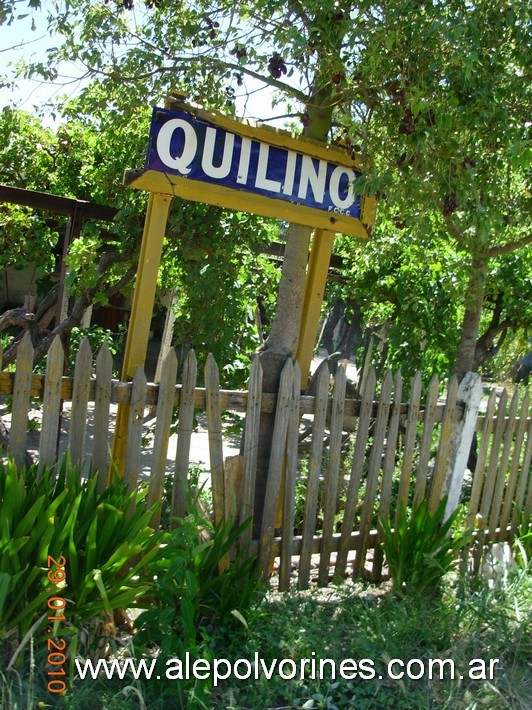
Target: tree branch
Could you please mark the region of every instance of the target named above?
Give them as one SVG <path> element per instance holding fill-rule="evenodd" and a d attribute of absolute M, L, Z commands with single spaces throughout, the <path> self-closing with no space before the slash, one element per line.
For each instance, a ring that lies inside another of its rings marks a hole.
<path fill-rule="evenodd" d="M 15 326 L 24 328 L 24 330 L 28 330 L 31 324 L 35 319 L 35 315 L 24 308 L 15 308 L 6 311 L 0 315 L 0 332 L 10 327 Z"/>
<path fill-rule="evenodd" d="M 276 88 L 285 93 L 287 93 L 304 104 L 307 102 L 308 98 L 307 94 L 284 82 L 271 77 L 267 77 L 260 73 L 239 64 L 215 58 L 201 57 L 202 64 L 212 68 L 222 65 L 227 69 L 238 71 L 266 85 Z M 163 66 L 155 68 L 151 71 L 138 74 L 134 76 L 129 76 L 110 71 L 106 71 L 92 67 L 84 63 L 88 70 L 95 75 L 101 75 L 116 81 L 124 83 L 133 82 L 149 78 L 156 74 L 167 73 L 174 73 L 181 70 L 179 66 Z M 193 62 L 198 58 L 192 57 L 174 57 L 176 63 L 187 63 L 189 68 L 191 62 Z"/>
<path fill-rule="evenodd" d="M 532 234 L 519 240 L 512 242 L 507 243 L 507 244 L 490 248 L 487 252 L 487 256 L 490 258 L 509 253 L 529 244 L 532 243 Z"/>

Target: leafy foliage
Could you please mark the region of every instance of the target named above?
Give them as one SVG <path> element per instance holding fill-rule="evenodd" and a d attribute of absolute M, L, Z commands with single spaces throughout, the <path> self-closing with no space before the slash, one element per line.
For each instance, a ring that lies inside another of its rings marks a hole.
<path fill-rule="evenodd" d="M 231 561 L 233 549 L 249 521 L 236 527 L 233 520 L 222 521 L 215 526 L 202 518 L 198 508 L 193 504 L 191 516 L 180 521 L 176 528 L 166 536 L 164 557 L 156 566 L 157 573 L 152 590 L 156 603 L 154 608 L 143 613 L 137 620 L 139 631 L 136 643 L 157 643 L 164 655 L 173 656 L 177 650 L 195 649 L 203 634 L 222 622 L 227 623 L 233 616 L 241 621 L 257 604 L 260 598 L 260 579 L 255 559 L 246 555 L 244 550 L 239 550 Z M 207 535 L 201 535 L 202 529 Z"/>
<path fill-rule="evenodd" d="M 24 639 L 32 626 L 34 635 L 42 632 L 46 617 L 49 581 L 47 577 L 48 555 L 56 559 L 65 558 L 66 582 L 59 585 L 68 602 L 65 612 L 71 632 L 77 633 L 94 618 L 112 619 L 112 610 L 132 606 L 146 591 L 150 565 L 160 555 L 159 544 L 161 536 L 148 525 L 152 515 L 136 492 L 130 493 L 122 481 L 113 482 L 101 495 L 97 490 L 97 480 L 94 475 L 82 483 L 78 470 L 64 459 L 59 472 L 46 468 L 40 475 L 37 464 L 18 472 L 12 461 L 0 465 L 0 500 L 1 524 L 0 535 L 0 630 L 5 652 Z"/>
<path fill-rule="evenodd" d="M 250 521 L 236 527 L 233 520 L 222 521 L 215 526 L 203 518 L 196 502 L 189 499 L 190 516 L 178 521 L 177 527 L 165 537 L 164 557 L 156 566 L 156 575 L 150 590 L 153 601 L 151 608 L 140 615 L 136 622 L 135 649 L 141 655 L 156 645 L 162 659 L 184 659 L 187 652 L 193 659 L 206 658 L 212 662 L 211 638 L 222 628 L 227 629 L 233 626 L 247 625 L 262 598 L 258 567 L 254 558 L 247 556 L 242 549 L 233 558 L 232 553 L 240 536 Z M 212 678 L 180 679 L 177 685 L 177 699 L 180 707 L 210 707 L 209 696 L 212 685 Z M 162 696 L 176 698 L 176 683 L 160 684 Z"/>
<path fill-rule="evenodd" d="M 94 78 L 75 101 L 61 107 L 65 114 L 99 126 L 113 148 L 110 153 L 124 159 L 125 142 L 137 132 L 143 108 L 172 91 L 181 92 L 209 107 L 241 112 L 240 99 L 263 88 L 276 92 L 271 100 L 296 121 L 292 127 L 317 140 L 335 142 L 360 159 L 368 172 L 356 189 L 379 196 L 379 217 L 369 264 L 351 240 L 345 240 L 340 251 L 354 255 L 345 291 L 356 296 L 368 326 L 385 325 L 391 365 L 411 371 L 421 366 L 440 371 L 479 369 L 495 355 L 499 369 L 508 369 L 508 360 L 530 335 L 531 311 L 521 295 L 531 288 L 532 271 L 524 248 L 531 240 L 527 227 L 530 205 L 529 169 L 531 152 L 528 127 L 530 88 L 526 81 L 530 24 L 527 9 L 513 5 L 501 8 L 485 0 L 465 3 L 365 2 L 357 4 L 255 2 L 242 4 L 202 2 L 176 5 L 165 1 L 147 4 L 128 2 L 98 4 L 77 0 L 59 13 L 50 13 L 50 28 L 58 36 L 45 61 L 21 67 L 20 72 L 48 77 L 64 59 L 81 61 Z"/>
<path fill-rule="evenodd" d="M 383 548 L 395 592 L 410 596 L 425 596 L 433 594 L 438 591 L 444 575 L 452 571 L 458 564 L 460 551 L 468 542 L 465 536 L 450 533 L 459 512 L 459 507 L 444 521 L 445 506 L 447 501 L 445 497 L 433 513 L 429 510 L 426 498 L 408 514 L 406 506 L 399 505 L 396 524 L 393 528 L 391 518 L 380 518 L 379 523 L 384 535 Z"/>

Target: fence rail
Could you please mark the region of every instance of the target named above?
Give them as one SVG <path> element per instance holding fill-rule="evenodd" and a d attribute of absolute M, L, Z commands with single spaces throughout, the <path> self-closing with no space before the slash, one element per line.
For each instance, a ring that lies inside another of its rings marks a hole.
<path fill-rule="evenodd" d="M 247 392 L 221 390 L 216 362 L 209 355 L 205 368 L 205 388 L 197 387 L 197 365 L 194 353 L 190 351 L 178 384 L 176 355 L 172 349 L 164 361 L 159 384 L 148 383 L 141 368 L 131 383 L 112 380 L 113 359 L 105 344 L 94 361 L 87 339 L 79 345 L 73 377 L 63 376 L 64 351 L 58 338 L 48 354 L 45 375 L 33 374 L 33 350 L 29 336 L 25 336 L 19 348 L 15 372 L 0 372 L 0 397 L 12 396 L 9 453 L 22 466 L 26 452 L 28 424 L 33 398 L 43 403 L 38 456 L 40 465 L 54 465 L 63 438 L 75 464 L 92 463 L 102 490 L 107 483 L 113 428 L 112 406 L 129 403 L 129 433 L 126 450 L 125 479 L 130 487 L 138 486 L 147 408 L 156 409 L 149 475 L 149 503 L 161 501 L 166 477 L 173 476 L 171 514 L 184 515 L 194 413 L 199 410 L 206 412 L 213 514 L 215 522 L 236 508 L 242 520 L 253 515 L 260 412 L 275 413 L 275 423 L 260 536 L 252 541 L 250 528 L 245 534 L 265 573 L 269 573 L 276 557 L 281 590 L 296 582 L 301 589 L 313 582 L 323 585 L 333 576 L 368 576 L 377 581 L 382 578 L 384 567 L 378 516 L 396 516 L 400 504 L 414 504 L 426 497 L 433 510 L 448 490 L 450 473 L 457 455 L 456 426 L 465 417 L 456 378 L 450 380 L 445 398 L 440 398 L 440 381 L 434 376 L 424 396 L 419 372 L 410 383 L 408 402 L 403 401 L 403 378 L 388 372 L 379 387 L 372 369 L 366 378 L 360 399 L 346 399 L 346 363 L 341 363 L 333 379 L 325 367 L 319 373 L 315 396 L 301 396 L 299 366 L 288 360 L 277 396 L 262 393 L 262 373 L 258 358 L 252 364 Z M 521 516 L 532 515 L 530 468 L 532 453 L 532 420 L 528 391 L 523 395 L 492 391 L 476 424 L 477 440 L 476 465 L 465 481 L 460 495 L 467 505 L 467 525 L 479 539 L 474 563 L 478 566 L 484 542 L 509 539 Z M 227 411 L 246 413 L 241 455 L 224 460 L 222 412 Z M 67 435 L 60 428 L 63 402 L 70 402 L 70 425 Z M 168 465 L 168 448 L 176 415 L 177 437 L 174 460 Z M 87 420 L 92 420 L 92 435 L 87 437 Z"/>

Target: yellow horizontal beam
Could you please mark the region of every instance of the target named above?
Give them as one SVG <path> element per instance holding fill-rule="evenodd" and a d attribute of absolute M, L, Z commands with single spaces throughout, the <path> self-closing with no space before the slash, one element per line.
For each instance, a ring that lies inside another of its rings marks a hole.
<path fill-rule="evenodd" d="M 165 103 L 166 109 L 186 112 L 202 120 L 206 120 L 231 132 L 279 147 L 284 148 L 341 165 L 348 166 L 362 172 L 362 165 L 359 156 L 354 158 L 348 153 L 337 146 L 306 138 L 281 129 L 257 123 L 251 120 L 232 118 L 213 110 L 206 110 L 188 103 L 183 99 L 170 96 Z"/>
<path fill-rule="evenodd" d="M 153 170 L 126 170 L 124 176 L 124 185 L 130 187 L 155 193 L 164 194 L 235 210 L 257 214 L 266 217 L 278 219 L 303 225 L 349 235 L 365 239 L 369 238 L 368 227 L 358 219 L 315 209 L 308 207 L 228 188 Z M 363 202 L 362 209 L 364 213 L 364 201 L 370 198 L 362 198 Z"/>

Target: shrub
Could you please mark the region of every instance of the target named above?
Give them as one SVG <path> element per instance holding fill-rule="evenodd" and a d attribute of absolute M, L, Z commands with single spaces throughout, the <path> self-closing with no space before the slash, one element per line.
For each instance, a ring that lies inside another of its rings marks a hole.
<path fill-rule="evenodd" d="M 393 529 L 390 517 L 380 518 L 379 522 L 384 536 L 383 543 L 384 552 L 395 592 L 411 596 L 428 595 L 438 591 L 443 577 L 457 566 L 461 549 L 470 541 L 466 536 L 450 533 L 459 513 L 458 507 L 448 519 L 444 521 L 446 498 L 444 498 L 434 513 L 430 513 L 427 500 L 423 500 L 417 507 L 409 512 L 404 504 L 399 506 L 396 525 Z"/>
<path fill-rule="evenodd" d="M 65 458 L 56 477 L 54 470 L 43 470 L 40 476 L 36 464 L 19 472 L 12 461 L 0 465 L 0 636 L 4 653 L 9 653 L 30 634 L 36 634 L 43 630 L 48 614 L 47 599 L 54 594 L 47 576 L 49 556 L 57 561 L 64 557 L 66 580 L 59 580 L 56 593 L 67 600 L 63 633 L 77 634 L 93 620 L 111 620 L 113 610 L 132 606 L 147 590 L 151 563 L 160 555 L 161 534 L 153 531 L 149 524 L 152 512 L 147 510 L 143 500 L 144 492 L 129 492 L 122 480 L 117 480 L 102 493 L 98 493 L 95 475 L 81 482 L 79 471 Z M 84 637 L 88 647 L 92 646 L 90 633 Z"/>
<path fill-rule="evenodd" d="M 140 615 L 136 622 L 138 632 L 134 638 L 135 647 L 142 654 L 155 644 L 163 659 L 184 658 L 187 651 L 193 658 L 211 658 L 210 636 L 232 623 L 246 625 L 262 598 L 260 577 L 256 560 L 241 550 L 229 561 L 240 537 L 250 521 L 236 527 L 233 520 L 222 521 L 215 526 L 203 518 L 197 501 L 189 501 L 190 516 L 179 521 L 178 526 L 165 537 L 164 557 L 157 562 L 151 595 L 153 599 L 152 607 Z M 180 680 L 177 689 L 182 707 L 206 707 L 211 680 L 192 680 L 187 684 Z M 175 694 L 177 688 L 173 682 L 170 692 Z M 209 535 L 207 541 L 203 532 Z"/>

